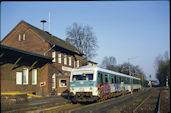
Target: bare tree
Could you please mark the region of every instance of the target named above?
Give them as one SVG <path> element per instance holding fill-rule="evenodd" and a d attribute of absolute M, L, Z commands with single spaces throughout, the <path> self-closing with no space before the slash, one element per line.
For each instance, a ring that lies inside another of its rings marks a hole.
<path fill-rule="evenodd" d="M 107 57 L 106 55 L 103 59 L 102 64 L 101 62 L 101 67 L 111 70 L 122 73 L 129 75 L 129 67 L 130 65 L 131 73 L 132 75 L 140 78 L 143 76 L 145 79 L 145 75 L 141 68 L 137 65 L 135 66 L 129 63 L 129 64 L 126 62 L 122 64 L 118 65 L 116 65 L 116 58 L 112 56 Z"/>
<path fill-rule="evenodd" d="M 112 70 L 115 68 L 116 62 L 116 58 L 112 56 L 107 57 L 106 55 L 103 59 L 102 64 L 101 62 L 101 67 Z"/>
<path fill-rule="evenodd" d="M 155 63 L 156 72 L 156 76 L 160 83 L 160 86 L 166 86 L 166 82 L 167 80 L 170 87 L 170 58 L 168 58 L 168 52 L 167 51 L 162 55 L 158 55 L 156 58 L 154 63 Z"/>
<path fill-rule="evenodd" d="M 80 51 L 84 54 L 83 58 L 87 60 L 89 60 L 93 58 L 93 57 L 97 55 L 96 51 L 98 46 L 97 43 L 97 39 L 93 32 L 93 31 L 92 27 L 88 26 L 89 25 L 83 26 L 76 24 L 78 23 L 73 23 L 71 26 L 67 27 L 66 32 L 66 36 L 70 39 L 70 43 L 73 45 Z"/>

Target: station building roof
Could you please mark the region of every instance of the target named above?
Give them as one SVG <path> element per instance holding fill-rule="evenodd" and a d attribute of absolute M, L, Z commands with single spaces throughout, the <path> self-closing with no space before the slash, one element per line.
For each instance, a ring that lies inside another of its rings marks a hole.
<path fill-rule="evenodd" d="M 46 31 L 44 31 L 28 23 L 23 20 L 21 20 L 14 29 L 21 23 L 24 23 L 26 25 L 40 36 L 45 40 L 52 45 L 54 45 L 62 48 L 75 53 L 79 55 L 83 55 L 83 53 L 79 51 L 79 50 L 75 48 L 76 47 L 72 45 L 66 41 L 59 38 L 55 36 L 54 36 L 48 32 Z M 4 40 L 13 30 L 3 39 Z"/>
<path fill-rule="evenodd" d="M 39 65 L 41 62 L 41 64 L 50 63 L 52 62 L 52 58 L 47 56 L 45 56 L 38 54 L 22 50 L 11 47 L 4 45 L 0 45 L 0 61 L 1 63 L 14 62 L 19 58 L 21 57 L 21 61 L 26 62 L 28 63 L 26 64 L 31 64 L 29 65 L 33 64 L 34 61 L 39 61 Z"/>

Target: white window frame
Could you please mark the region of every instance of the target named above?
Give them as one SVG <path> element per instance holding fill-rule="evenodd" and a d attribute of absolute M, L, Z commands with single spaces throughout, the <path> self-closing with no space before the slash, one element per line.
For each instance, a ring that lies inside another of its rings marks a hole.
<path fill-rule="evenodd" d="M 67 65 L 67 56 L 68 55 L 64 54 L 64 65 Z"/>
<path fill-rule="evenodd" d="M 25 37 L 25 32 L 23 35 L 23 40 L 27 39 Z"/>
<path fill-rule="evenodd" d="M 28 68 L 23 68 L 23 85 L 28 85 L 28 82 L 29 82 L 29 71 Z M 26 70 L 26 76 L 24 77 L 25 74 L 24 73 L 24 70 Z M 24 78 L 26 79 L 26 81 L 24 81 Z M 26 78 L 25 77 L 26 77 Z M 25 82 L 25 83 L 24 83 Z"/>
<path fill-rule="evenodd" d="M 61 58 L 62 55 L 59 51 L 58 56 L 58 63 L 60 63 L 61 65 L 62 61 L 62 56 Z"/>
<path fill-rule="evenodd" d="M 52 58 L 53 58 L 52 62 L 56 62 L 56 51 L 52 49 Z"/>
<path fill-rule="evenodd" d="M 77 67 L 79 67 L 79 60 L 77 60 Z"/>
<path fill-rule="evenodd" d="M 32 85 L 37 85 L 37 69 L 32 69 Z"/>
<path fill-rule="evenodd" d="M 21 34 L 19 34 L 18 40 L 21 41 Z"/>
<path fill-rule="evenodd" d="M 56 74 L 53 74 L 52 77 L 52 89 L 55 89 L 56 87 Z"/>
<path fill-rule="evenodd" d="M 73 57 L 69 56 L 69 66 L 73 65 L 72 64 L 72 58 Z"/>
<path fill-rule="evenodd" d="M 74 69 L 76 66 L 76 61 L 74 59 Z"/>
<path fill-rule="evenodd" d="M 22 85 L 22 72 L 16 72 L 16 85 Z"/>
<path fill-rule="evenodd" d="M 67 87 L 67 80 L 65 79 L 60 79 L 59 82 L 59 86 L 62 87 Z M 66 81 L 66 85 L 64 86 L 63 86 L 61 81 L 64 80 Z"/>

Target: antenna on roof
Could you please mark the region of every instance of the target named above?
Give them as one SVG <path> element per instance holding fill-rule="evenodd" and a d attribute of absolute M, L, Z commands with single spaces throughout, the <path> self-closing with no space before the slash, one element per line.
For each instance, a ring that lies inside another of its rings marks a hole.
<path fill-rule="evenodd" d="M 48 18 L 49 22 L 48 23 L 49 27 L 48 31 L 50 32 L 50 11 L 49 14 L 49 20 Z"/>
<path fill-rule="evenodd" d="M 45 20 L 44 20 L 39 21 L 43 23 L 43 32 L 44 30 L 44 23 L 48 22 Z"/>

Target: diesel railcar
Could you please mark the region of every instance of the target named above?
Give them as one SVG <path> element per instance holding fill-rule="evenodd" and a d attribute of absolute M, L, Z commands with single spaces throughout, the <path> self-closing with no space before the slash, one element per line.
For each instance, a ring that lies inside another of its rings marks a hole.
<path fill-rule="evenodd" d="M 135 77 L 120 73 L 112 71 L 95 66 L 84 66 L 77 68 L 73 68 L 71 72 L 70 83 L 69 94 L 70 98 L 73 103 L 80 102 L 91 102 L 96 101 L 105 97 L 113 97 L 111 96 L 119 92 L 132 92 L 133 90 L 137 90 L 141 89 L 141 83 L 140 79 Z"/>

